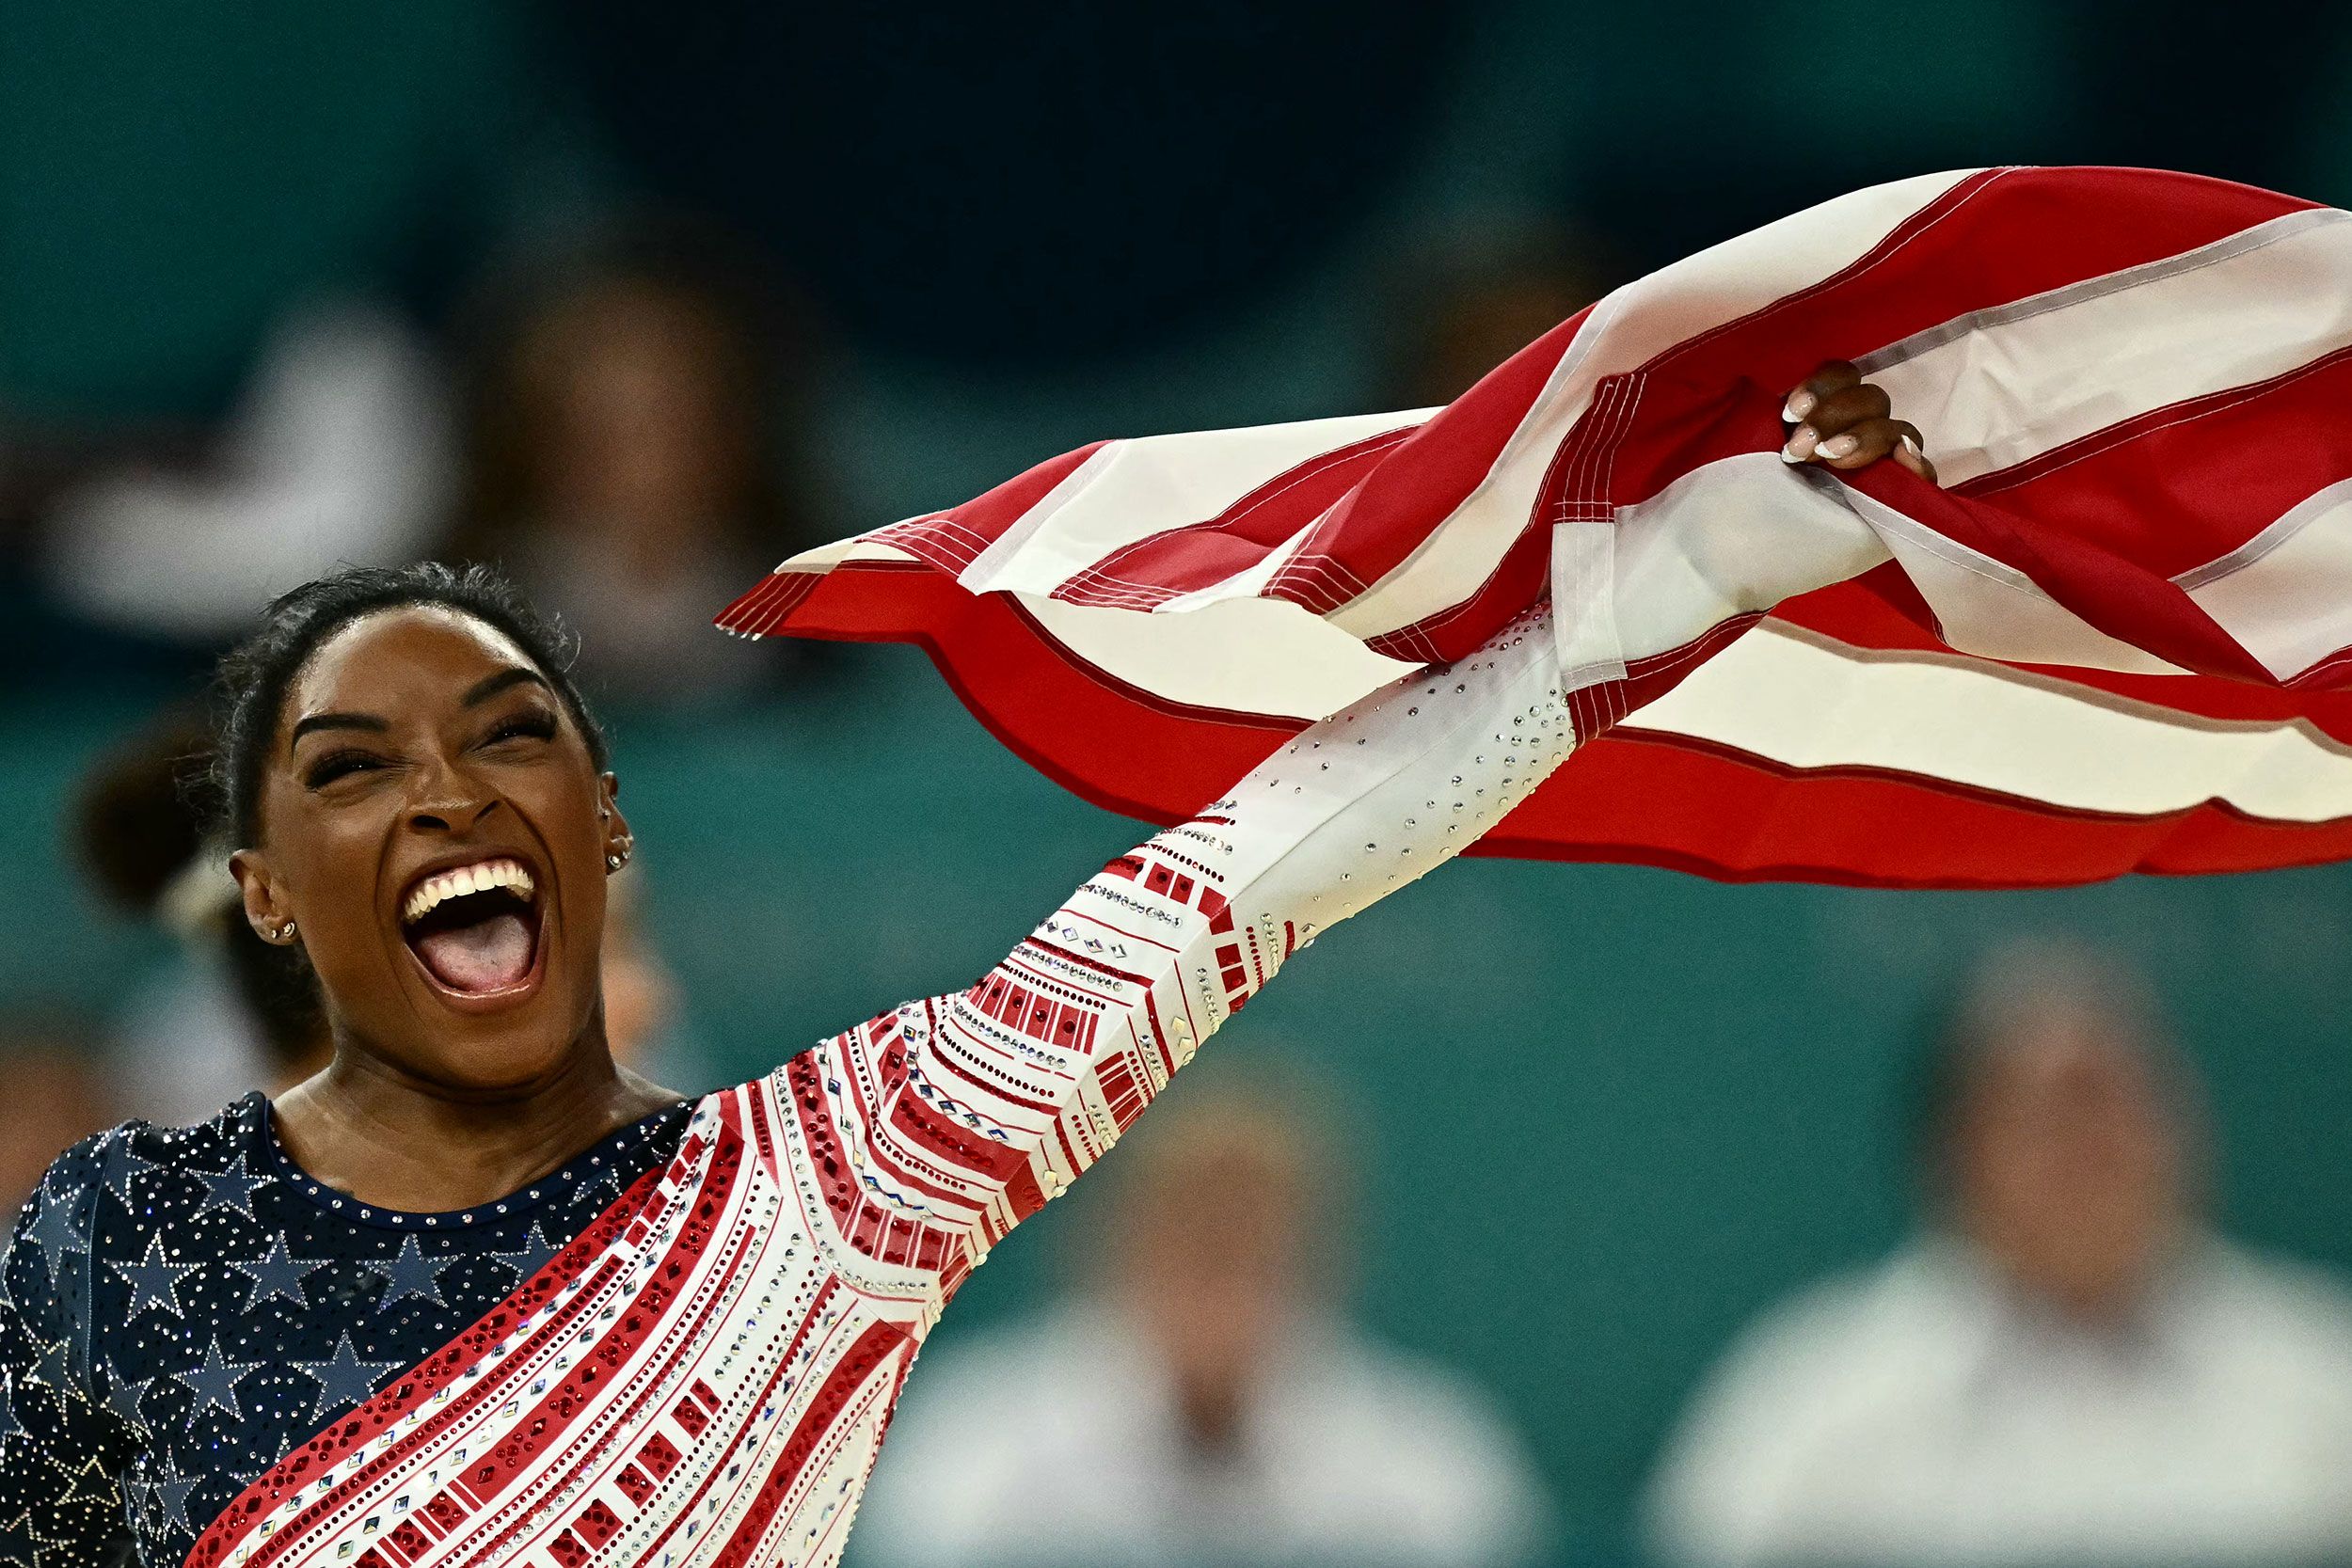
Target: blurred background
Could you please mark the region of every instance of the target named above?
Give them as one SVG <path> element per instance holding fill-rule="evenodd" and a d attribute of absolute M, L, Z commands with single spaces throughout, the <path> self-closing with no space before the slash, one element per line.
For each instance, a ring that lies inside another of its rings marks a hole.
<path fill-rule="evenodd" d="M 0 1179 L 21 1194 L 65 1142 L 128 1116 L 186 1121 L 315 1061 L 318 1020 L 221 924 L 172 783 L 200 737 L 208 661 L 271 594 L 343 562 L 495 558 L 580 631 L 642 849 L 612 957 L 615 1032 L 653 1074 L 691 1091 L 742 1078 L 889 1002 L 961 986 L 1139 828 L 1064 796 L 990 741 L 913 650 L 734 643 L 707 617 L 793 549 L 963 498 L 1084 440 L 1444 402 L 1520 343 L 1615 283 L 1783 213 L 1881 178 L 1994 162 L 2155 164 L 2352 203 L 2352 9 L 2274 0 L 2257 24 L 2174 0 L 1966 0 L 1908 8 L 1203 0 L 927 8 L 410 0 L 393 8 L 9 0 L 0 31 Z M 1657 871 L 1470 862 L 1410 889 L 1296 964 L 1105 1171 L 975 1279 L 926 1357 L 850 1550 L 858 1563 L 2352 1560 L 2352 869 L 1997 895 L 1715 885 Z M 1076 1377 L 1103 1335 L 1131 1351 L 1120 1382 Z"/>

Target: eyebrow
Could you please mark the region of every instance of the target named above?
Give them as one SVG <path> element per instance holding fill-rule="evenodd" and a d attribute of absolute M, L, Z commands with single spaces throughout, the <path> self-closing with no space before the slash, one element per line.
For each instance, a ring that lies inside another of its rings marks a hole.
<path fill-rule="evenodd" d="M 383 732 L 389 728 L 388 721 L 377 716 L 353 713 L 327 712 L 305 717 L 294 725 L 289 738 L 289 751 L 306 735 L 314 731 L 343 729 Z"/>
<path fill-rule="evenodd" d="M 518 684 L 534 684 L 552 696 L 553 692 L 548 682 L 534 670 L 521 666 L 511 666 L 488 676 L 477 683 L 461 697 L 461 706 L 474 706 Z"/>
<path fill-rule="evenodd" d="M 289 751 L 308 733 L 325 730 L 357 730 L 380 733 L 389 730 L 389 721 L 379 716 L 358 713 L 328 712 L 307 716 L 294 724 L 289 737 Z M 528 667 L 513 666 L 495 673 L 473 685 L 460 698 L 461 706 L 473 707 L 519 684 L 536 685 L 552 696 L 552 689 L 543 676 Z"/>

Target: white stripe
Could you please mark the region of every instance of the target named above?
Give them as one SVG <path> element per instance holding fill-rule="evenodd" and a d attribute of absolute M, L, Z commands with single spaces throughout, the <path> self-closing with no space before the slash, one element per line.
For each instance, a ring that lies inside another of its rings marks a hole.
<path fill-rule="evenodd" d="M 2155 408 L 2281 374 L 2352 342 L 2352 214 L 2327 211 L 2290 214 L 2181 256 L 1949 323 L 1867 356 L 1871 381 L 1885 389 L 1898 415 L 1920 427 L 1946 486 L 2006 468 Z"/>
<path fill-rule="evenodd" d="M 1703 665 L 1624 727 L 1701 738 L 1793 768 L 1865 767 L 1947 781 L 2061 807 L 2131 816 L 2165 814 L 2218 799 L 2257 818 L 2317 823 L 2352 816 L 2352 755 L 2306 722 L 2233 723 L 2199 719 L 1951 656 L 1864 652 L 1769 619 Z"/>
<path fill-rule="evenodd" d="M 1243 713 L 1316 720 L 1328 716 L 1418 666 L 1383 657 L 1329 623 L 1287 601 L 1241 597 L 1210 603 L 1182 614 L 1141 614 L 1117 608 L 1078 605 L 1025 594 L 1020 601 L 1047 633 L 1073 654 L 1121 680 L 1174 702 Z"/>
<path fill-rule="evenodd" d="M 1507 444 L 1485 481 L 1406 562 L 1333 618 L 1360 637 L 1370 637 L 1418 622 L 1465 600 L 1486 579 L 1522 529 L 1534 520 L 1531 515 L 1543 478 L 1561 442 L 1589 407 L 1601 379 L 1637 369 L 1657 355 L 1699 333 L 1743 317 L 1835 275 L 1865 256 L 1903 221 L 1978 171 L 1972 169 L 1921 176 L 1851 193 L 1709 248 L 1615 292 L 1598 305 Z"/>
<path fill-rule="evenodd" d="M 2327 485 L 2293 508 L 2238 550 L 2173 579 L 2275 676 L 2287 680 L 2352 642 L 2352 479 Z"/>
<path fill-rule="evenodd" d="M 1149 436 L 1116 441 L 1099 450 L 1026 515 L 997 547 L 988 548 L 959 579 L 973 592 L 1007 591 L 1043 595 L 1084 575 L 1113 551 L 1154 533 L 1206 521 L 1276 477 L 1322 454 L 1377 435 L 1421 423 L 1433 410 L 1353 416 L 1240 429 Z"/>

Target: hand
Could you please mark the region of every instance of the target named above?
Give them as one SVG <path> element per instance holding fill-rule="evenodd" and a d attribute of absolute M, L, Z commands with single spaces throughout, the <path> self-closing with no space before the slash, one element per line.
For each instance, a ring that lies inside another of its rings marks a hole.
<path fill-rule="evenodd" d="M 1783 412 L 1784 420 L 1795 426 L 1780 454 L 1789 465 L 1815 462 L 1841 470 L 1855 470 L 1892 454 L 1897 463 L 1932 483 L 1937 472 L 1925 454 L 1923 440 L 1915 425 L 1890 417 L 1890 401 L 1883 388 L 1864 383 L 1857 369 L 1848 361 L 1827 362 L 1790 394 Z"/>

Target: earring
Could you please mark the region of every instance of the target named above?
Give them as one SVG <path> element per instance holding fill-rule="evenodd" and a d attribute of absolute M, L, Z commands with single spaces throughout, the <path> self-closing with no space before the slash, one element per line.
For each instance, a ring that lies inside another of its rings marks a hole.
<path fill-rule="evenodd" d="M 616 871 L 625 864 L 628 858 L 626 852 L 613 852 L 607 855 L 607 863 L 610 870 Z"/>
<path fill-rule="evenodd" d="M 276 933 L 277 940 L 282 942 L 290 940 L 296 934 L 297 927 L 295 921 L 288 920 L 279 927 Z"/>

